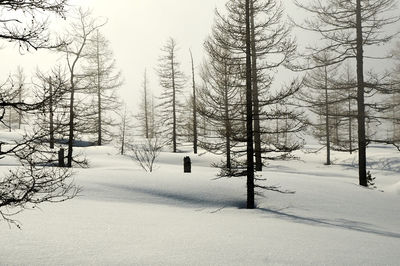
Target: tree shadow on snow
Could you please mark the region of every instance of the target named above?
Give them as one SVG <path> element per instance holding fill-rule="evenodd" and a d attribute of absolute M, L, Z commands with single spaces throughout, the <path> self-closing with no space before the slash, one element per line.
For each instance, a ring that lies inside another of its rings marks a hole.
<path fill-rule="evenodd" d="M 108 199 L 129 202 L 154 204 L 167 205 L 171 206 L 186 207 L 207 208 L 207 207 L 219 209 L 232 207 L 233 208 L 244 208 L 245 204 L 244 200 L 238 197 L 237 198 L 220 195 L 202 194 L 198 192 L 190 191 L 183 193 L 180 191 L 175 191 L 163 189 L 147 188 L 113 184 L 106 184 L 107 188 L 111 188 L 114 191 L 108 195 L 103 195 Z"/>
<path fill-rule="evenodd" d="M 400 233 L 386 231 L 372 228 L 375 225 L 344 219 L 333 219 L 333 220 L 321 218 L 307 217 L 294 214 L 290 214 L 282 211 L 283 210 L 274 210 L 266 208 L 258 208 L 260 211 L 272 214 L 279 218 L 299 223 L 315 226 L 320 226 L 333 227 L 351 230 L 365 233 L 388 237 L 396 238 L 400 238 Z"/>

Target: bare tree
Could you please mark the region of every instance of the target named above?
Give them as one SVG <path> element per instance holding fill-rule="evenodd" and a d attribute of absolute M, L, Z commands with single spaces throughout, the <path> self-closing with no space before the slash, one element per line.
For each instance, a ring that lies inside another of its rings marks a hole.
<path fill-rule="evenodd" d="M 315 63 L 324 65 L 323 67 L 316 69 L 309 73 L 304 83 L 304 87 L 297 96 L 302 102 L 305 107 L 320 118 L 321 123 L 310 123 L 316 130 L 316 136 L 320 139 L 324 139 L 327 152 L 326 153 L 326 165 L 331 165 L 331 144 L 332 126 L 333 110 L 332 106 L 335 102 L 332 98 L 332 92 L 335 88 L 333 82 L 334 78 L 337 74 L 337 70 L 338 66 L 329 66 L 330 58 L 329 54 L 325 53 L 320 57 L 314 57 Z"/>
<path fill-rule="evenodd" d="M 143 142 L 139 143 L 133 144 L 130 149 L 131 150 L 133 154 L 133 158 L 144 170 L 148 172 L 152 172 L 154 169 L 154 164 L 161 151 L 163 145 L 162 144 L 158 138 L 148 139 L 150 138 L 143 140 Z"/>
<path fill-rule="evenodd" d="M 384 0 L 376 1 L 362 0 L 350 1 L 330 0 L 324 1 L 314 0 L 307 3 L 296 1 L 295 2 L 298 7 L 307 11 L 311 16 L 305 20 L 304 24 L 299 26 L 307 30 L 315 32 L 321 35 L 326 42 L 319 42 L 319 47 L 309 47 L 310 54 L 313 55 L 328 51 L 332 52 L 332 56 L 331 64 L 342 62 L 349 59 L 355 59 L 357 67 L 357 98 L 358 142 L 359 184 L 362 186 L 368 186 L 366 166 L 367 157 L 366 153 L 366 149 L 368 141 L 366 135 L 366 105 L 373 106 L 365 102 L 366 96 L 373 94 L 378 89 L 382 89 L 381 85 L 366 82 L 364 76 L 364 62 L 366 58 L 375 59 L 379 59 L 364 53 L 366 47 L 384 44 L 390 41 L 396 35 L 382 32 L 384 27 L 395 23 L 399 20 L 399 16 L 393 15 L 392 11 L 396 9 L 396 0 Z"/>
<path fill-rule="evenodd" d="M 139 111 L 136 117 L 140 124 L 141 130 L 143 135 L 146 139 L 151 138 L 153 134 L 151 133 L 155 130 L 152 127 L 152 110 L 151 93 L 149 87 L 149 83 L 147 75 L 147 71 L 145 68 L 143 79 L 142 88 L 143 88 L 141 101 L 139 107 Z"/>
<path fill-rule="evenodd" d="M 290 35 L 290 29 L 287 24 L 283 20 L 283 8 L 279 1 L 273 0 L 250 0 L 250 44 L 251 48 L 252 86 L 254 129 L 254 135 L 255 167 L 257 171 L 262 171 L 262 155 L 263 151 L 262 144 L 262 135 L 264 132 L 261 123 L 264 118 L 261 114 L 264 113 L 270 102 L 266 101 L 265 97 L 269 92 L 273 77 L 273 71 L 289 60 L 297 47 Z M 217 24 L 222 30 L 228 32 L 230 37 L 223 40 L 242 61 L 246 58 L 245 53 L 246 48 L 245 25 L 245 0 L 232 0 L 227 2 L 226 6 L 228 14 L 226 19 L 218 13 L 216 14 L 221 22 Z"/>
<path fill-rule="evenodd" d="M 196 89 L 195 74 L 195 70 L 193 56 L 191 50 L 189 50 L 191 59 L 192 73 L 192 90 L 193 88 L 192 97 L 193 119 L 193 146 L 194 154 L 197 154 L 198 139 L 197 120 L 197 106 Z"/>
<path fill-rule="evenodd" d="M 234 163 L 234 153 L 233 149 L 238 143 L 237 139 L 241 136 L 243 139 L 244 129 L 240 121 L 241 117 L 242 102 L 239 96 L 242 89 L 241 79 L 238 65 L 233 63 L 235 60 L 229 50 L 220 43 L 216 37 L 216 32 L 218 29 L 214 28 L 213 33 L 207 40 L 204 45 L 207 53 L 207 61 L 204 62 L 201 73 L 203 85 L 199 88 L 198 99 L 198 111 L 207 126 L 209 134 L 203 134 L 199 140 L 200 146 L 206 150 L 218 154 L 223 154 L 225 157 L 224 165 L 218 165 L 226 175 L 232 175 L 237 170 L 232 167 Z"/>
<path fill-rule="evenodd" d="M 50 43 L 50 35 L 48 29 L 48 20 L 39 20 L 39 13 L 49 14 L 53 13 L 65 18 L 65 7 L 68 1 L 66 0 L 37 0 L 33 1 L 29 0 L 9 0 L 5 1 L 0 1 L 0 12 L 7 15 L 0 19 L 1 24 L 0 29 L 0 39 L 10 42 L 14 42 L 18 43 L 20 52 L 32 48 L 36 50 L 42 48 L 52 48 L 59 46 L 60 44 Z"/>
<path fill-rule="evenodd" d="M 160 103 L 159 103 L 161 122 L 164 129 L 162 133 L 169 139 L 171 140 L 172 144 L 173 152 L 177 152 L 178 129 L 181 124 L 178 120 L 178 114 L 182 107 L 182 105 L 179 98 L 182 93 L 183 88 L 185 84 L 185 77 L 183 73 L 180 69 L 180 64 L 177 58 L 177 43 L 173 38 L 169 38 L 166 44 L 162 49 L 163 54 L 159 59 L 159 63 L 157 71 L 160 79 L 160 84 L 164 89 L 160 97 Z"/>
<path fill-rule="evenodd" d="M 96 130 L 97 145 L 101 145 L 106 141 L 110 141 L 113 134 L 112 135 L 111 127 L 116 125 L 113 121 L 110 113 L 117 110 L 120 105 L 116 91 L 122 84 L 121 72 L 117 71 L 113 54 L 108 40 L 100 32 L 98 28 L 92 36 L 91 34 L 87 51 L 88 55 L 86 62 L 87 66 L 85 68 L 91 75 L 92 88 L 88 92 L 94 96 L 94 102 L 93 113 L 96 118 L 87 120 L 95 120 L 96 122 L 93 126 Z"/>
<path fill-rule="evenodd" d="M 44 153 L 41 144 L 47 133 L 33 128 L 32 132 L 23 136 L 22 140 L 11 143 L 0 142 L 0 157 L 9 156 L 15 156 L 20 159 L 22 167 L 12 171 L 4 177 L 0 178 L 0 218 L 19 226 L 19 223 L 13 220 L 12 216 L 27 208 L 33 207 L 44 202 L 56 202 L 73 198 L 80 190 L 68 180 L 72 173 L 67 169 L 62 169 L 54 167 L 48 167 L 47 162 L 37 159 L 55 155 L 51 153 Z M 64 17 L 64 8 L 67 1 L 63 0 L 40 0 L 36 1 L 0 1 L 0 11 L 7 19 L 0 19 L 0 39 L 18 43 L 20 51 L 24 50 L 54 47 L 59 45 L 50 44 L 47 21 L 37 21 L 37 13 L 55 13 Z M 0 85 L 0 121 L 3 122 L 5 109 L 11 107 L 20 114 L 34 113 L 45 108 L 49 104 L 50 98 L 46 96 L 40 100 L 25 101 L 21 91 L 17 91 L 18 97 L 13 97 L 10 91 L 14 84 L 9 80 Z M 61 95 L 59 91 L 54 91 L 55 98 Z"/>
<path fill-rule="evenodd" d="M 105 23 L 92 18 L 90 12 L 79 9 L 78 12 L 78 18 L 71 24 L 71 28 L 67 35 L 71 38 L 68 44 L 61 47 L 60 50 L 65 54 L 69 73 L 69 82 L 70 80 L 69 89 L 70 94 L 69 109 L 69 125 L 67 167 L 72 167 L 73 157 L 73 144 L 75 139 L 76 123 L 76 113 L 77 103 L 75 102 L 76 94 L 78 91 L 88 87 L 87 83 L 87 79 L 90 78 L 91 73 L 84 72 L 79 62 L 86 58 L 87 59 L 90 55 L 87 50 L 87 46 L 89 45 L 91 35 L 95 33 L 99 28 L 105 24 Z"/>
<path fill-rule="evenodd" d="M 132 115 L 127 109 L 126 103 L 125 105 L 124 103 L 123 109 L 118 112 L 119 118 L 118 136 L 117 141 L 118 147 L 121 155 L 125 155 L 129 147 L 129 142 L 130 144 L 133 140 L 134 132 L 134 126 L 132 122 Z"/>

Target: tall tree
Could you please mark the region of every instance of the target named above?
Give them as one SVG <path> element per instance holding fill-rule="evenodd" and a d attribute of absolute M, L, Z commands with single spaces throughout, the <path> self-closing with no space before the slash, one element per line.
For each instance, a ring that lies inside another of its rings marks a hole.
<path fill-rule="evenodd" d="M 160 102 L 158 106 L 160 109 L 160 117 L 163 128 L 162 134 L 166 136 L 172 143 L 173 152 L 177 152 L 178 129 L 181 123 L 178 120 L 178 114 L 182 107 L 180 100 L 180 96 L 182 93 L 183 88 L 185 84 L 185 77 L 183 73 L 180 69 L 180 64 L 177 58 L 177 43 L 173 38 L 169 38 L 165 46 L 161 49 L 163 54 L 159 57 L 159 63 L 157 71 L 160 79 L 160 84 L 164 89 L 160 97 Z"/>
<path fill-rule="evenodd" d="M 153 137 L 152 130 L 153 132 L 152 125 L 152 110 L 151 93 L 149 87 L 149 83 L 147 74 L 147 70 L 145 69 L 143 77 L 142 89 L 142 96 L 139 108 L 140 108 L 139 112 L 136 116 L 136 117 L 139 121 L 141 129 L 143 136 L 147 139 Z"/>
<path fill-rule="evenodd" d="M 367 142 L 366 133 L 366 104 L 365 99 L 366 95 L 371 94 L 378 87 L 376 84 L 372 85 L 365 81 L 364 74 L 364 60 L 367 58 L 375 58 L 364 53 L 366 47 L 371 46 L 384 44 L 391 40 L 396 34 L 383 33 L 383 28 L 398 21 L 400 16 L 390 14 L 396 7 L 396 0 L 361 0 L 351 1 L 329 0 L 325 1 L 313 0 L 307 3 L 295 1 L 296 5 L 313 15 L 305 21 L 304 25 L 299 25 L 304 29 L 316 32 L 321 35 L 326 42 L 320 42 L 318 47 L 310 47 L 311 54 L 316 54 L 326 51 L 332 52 L 333 56 L 331 64 L 342 62 L 349 59 L 355 59 L 357 68 L 357 93 L 358 147 L 359 175 L 359 185 L 368 187 L 366 165 L 367 158 L 366 151 Z"/>
<path fill-rule="evenodd" d="M 127 110 L 126 104 L 124 104 L 124 106 L 122 110 L 120 110 L 118 114 L 120 119 L 119 124 L 119 132 L 117 142 L 118 145 L 119 143 L 119 150 L 121 155 L 125 155 L 127 148 L 128 144 L 132 141 L 133 131 L 133 126 L 132 122 L 131 115 Z"/>
<path fill-rule="evenodd" d="M 261 123 L 263 119 L 260 113 L 265 113 L 264 108 L 271 104 L 265 98 L 269 91 L 273 77 L 274 70 L 290 59 L 296 49 L 296 45 L 290 35 L 290 29 L 287 24 L 283 20 L 283 8 L 279 0 L 250 0 L 249 5 L 250 11 L 250 46 L 251 54 L 252 80 L 253 115 L 254 135 L 255 167 L 257 171 L 261 171 L 263 166 L 262 159 L 263 148 L 262 147 L 262 137 L 263 131 Z M 226 19 L 217 13 L 222 22 L 218 25 L 230 34 L 231 38 L 225 40 L 229 45 L 243 61 L 246 57 L 244 53 L 246 47 L 245 24 L 246 26 L 245 5 L 244 0 L 229 0 L 226 5 L 228 16 Z"/>
<path fill-rule="evenodd" d="M 316 136 L 320 139 L 324 140 L 327 152 L 326 153 L 326 165 L 331 165 L 331 140 L 332 133 L 333 105 L 335 101 L 332 97 L 332 92 L 335 88 L 333 82 L 334 78 L 337 74 L 337 66 L 329 66 L 330 60 L 330 55 L 326 53 L 318 57 L 313 58 L 317 64 L 322 64 L 323 67 L 311 71 L 305 80 L 304 87 L 297 96 L 302 102 L 305 107 L 320 118 L 322 117 L 322 123 L 311 123 L 316 130 Z"/>
<path fill-rule="evenodd" d="M 190 54 L 192 71 L 192 89 L 193 89 L 192 94 L 192 98 L 193 118 L 193 146 L 194 154 L 197 154 L 198 139 L 197 122 L 197 105 L 196 92 L 195 73 L 194 63 L 193 56 L 191 50 L 189 50 Z"/>
<path fill-rule="evenodd" d="M 250 17 L 250 0 L 246 0 L 245 5 L 245 17 L 246 25 L 245 23 L 246 32 L 245 37 L 246 35 L 246 121 L 247 143 L 247 208 L 251 209 L 255 208 L 254 191 L 254 163 L 253 132 L 253 112 L 252 83 L 251 52 L 251 40 Z"/>
<path fill-rule="evenodd" d="M 72 198 L 79 192 L 78 188 L 67 180 L 72 173 L 67 169 L 61 169 L 54 167 L 37 167 L 42 163 L 35 160 L 42 148 L 40 144 L 45 136 L 42 132 L 34 130 L 32 134 L 24 136 L 22 140 L 10 145 L 6 148 L 0 149 L 0 158 L 7 154 L 17 156 L 22 162 L 21 168 L 11 171 L 0 180 L 0 218 L 18 226 L 20 225 L 11 217 L 25 209 L 39 205 L 44 202 L 54 202 L 63 201 Z M 2 15 L 6 14 L 7 19 L 0 19 L 0 40 L 8 42 L 15 42 L 19 44 L 20 51 L 24 50 L 54 47 L 55 45 L 49 43 L 48 23 L 44 20 L 38 22 L 39 14 L 55 13 L 64 17 L 64 10 L 67 0 L 39 0 L 37 1 L 0 1 L 0 11 Z M 0 121 L 3 121 L 5 108 L 11 107 L 21 113 L 34 112 L 48 106 L 49 98 L 28 102 L 23 99 L 18 101 L 10 97 L 10 82 L 0 84 Z"/>
<path fill-rule="evenodd" d="M 234 153 L 233 148 L 237 146 L 239 135 L 243 140 L 243 129 L 241 120 L 243 102 L 239 96 L 242 89 L 242 85 L 240 73 L 240 65 L 234 63 L 235 59 L 228 48 L 219 42 L 218 36 L 220 36 L 218 28 L 214 28 L 213 33 L 207 40 L 204 46 L 207 53 L 207 60 L 204 62 L 201 74 L 203 85 L 199 90 L 198 99 L 198 110 L 200 115 L 204 120 L 210 134 L 203 134 L 199 141 L 200 146 L 206 150 L 215 153 L 225 155 L 225 162 L 223 166 L 218 166 L 222 168 L 222 175 L 234 175 L 235 169 L 233 169 L 234 159 Z"/>
<path fill-rule="evenodd" d="M 90 36 L 88 48 L 88 57 L 86 71 L 91 72 L 93 88 L 88 92 L 94 96 L 94 115 L 96 116 L 94 128 L 96 128 L 97 144 L 101 146 L 106 141 L 110 141 L 112 134 L 111 128 L 114 124 L 110 112 L 116 111 L 120 105 L 116 91 L 122 84 L 121 72 L 117 70 L 112 50 L 111 50 L 109 41 L 101 34 L 99 29 L 96 29 L 95 33 Z"/>
<path fill-rule="evenodd" d="M 87 50 L 91 35 L 96 33 L 97 29 L 104 25 L 104 22 L 102 23 L 97 20 L 92 18 L 90 12 L 79 9 L 78 12 L 78 19 L 71 24 L 71 28 L 68 34 L 71 39 L 68 43 L 60 48 L 61 51 L 65 53 L 69 74 L 69 90 L 70 94 L 69 109 L 69 121 L 68 125 L 69 129 L 68 140 L 67 167 L 72 167 L 73 157 L 73 144 L 75 139 L 76 123 L 76 93 L 86 85 L 82 85 L 84 82 L 87 83 L 87 79 L 90 78 L 91 73 L 83 73 L 81 61 L 86 58 L 87 59 L 90 55 Z"/>

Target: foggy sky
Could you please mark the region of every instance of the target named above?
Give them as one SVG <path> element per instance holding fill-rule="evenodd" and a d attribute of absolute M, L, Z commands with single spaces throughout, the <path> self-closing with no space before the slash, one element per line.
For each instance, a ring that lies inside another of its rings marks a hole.
<path fill-rule="evenodd" d="M 117 62 L 117 66 L 122 72 L 125 82 L 119 93 L 122 99 L 135 110 L 141 90 L 144 69 L 147 68 L 150 81 L 149 87 L 157 94 L 160 90 L 155 70 L 160 53 L 160 49 L 169 37 L 174 37 L 178 43 L 179 48 L 178 57 L 182 64 L 182 70 L 190 76 L 190 65 L 189 48 L 193 50 L 195 64 L 199 65 L 203 58 L 203 42 L 210 32 L 214 17 L 214 8 L 222 8 L 227 0 L 99 0 L 71 0 L 71 4 L 91 8 L 95 16 L 108 18 L 108 24 L 101 30 L 110 41 Z M 0 79 L 4 80 L 9 73 L 15 71 L 18 65 L 23 65 L 29 77 L 37 65 L 45 71 L 51 68 L 57 61 L 57 57 L 45 51 L 36 52 L 20 55 L 16 47 L 5 44 L 4 48 L 0 50 Z M 298 9 L 293 8 L 291 1 L 283 1 L 287 8 L 287 12 L 290 16 L 302 19 Z M 307 39 L 307 36 L 297 36 L 300 41 Z M 190 81 L 186 86 L 189 93 L 191 86 Z"/>

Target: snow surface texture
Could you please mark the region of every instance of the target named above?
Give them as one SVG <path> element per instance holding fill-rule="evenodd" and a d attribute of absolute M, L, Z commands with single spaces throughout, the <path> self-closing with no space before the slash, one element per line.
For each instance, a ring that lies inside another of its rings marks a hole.
<path fill-rule="evenodd" d="M 40 210 L 26 211 L 16 217 L 23 225 L 22 230 L 9 228 L 5 222 L 0 222 L 0 265 L 400 265 L 400 153 L 391 148 L 374 146 L 368 150 L 370 168 L 378 186 L 375 191 L 357 186 L 356 154 L 333 153 L 334 166 L 324 166 L 324 152 L 314 153 L 297 152 L 301 160 L 293 161 L 274 161 L 267 166 L 261 176 L 268 179 L 263 185 L 279 185 L 284 189 L 296 191 L 293 195 L 264 192 L 265 197 L 257 197 L 258 209 L 245 210 L 245 178 L 219 179 L 213 181 L 218 170 L 209 166 L 212 161 L 220 161 L 218 157 L 207 154 L 198 156 L 188 153 L 175 154 L 162 152 L 154 173 L 146 173 L 131 159 L 116 154 L 116 150 L 111 147 L 97 147 L 81 148 L 90 162 L 90 169 L 75 169 L 75 181 L 84 188 L 81 196 L 65 203 L 42 205 Z M 186 154 L 192 158 L 192 174 L 183 174 L 183 158 Z M 4 173 L 6 166 L 0 168 Z"/>

